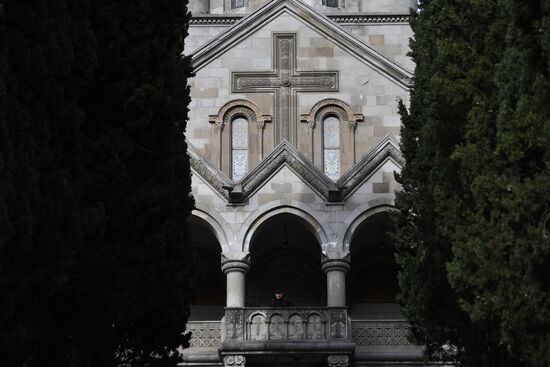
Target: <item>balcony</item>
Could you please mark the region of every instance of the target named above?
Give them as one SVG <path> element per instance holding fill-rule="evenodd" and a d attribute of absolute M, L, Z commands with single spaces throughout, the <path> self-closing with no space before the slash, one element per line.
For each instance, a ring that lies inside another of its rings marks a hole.
<path fill-rule="evenodd" d="M 409 325 L 405 320 L 349 320 L 346 307 L 324 307 L 258 308 L 226 308 L 225 317 L 220 321 L 197 321 L 188 323 L 188 331 L 192 333 L 189 349 L 184 352 L 184 365 L 188 366 L 208 362 L 220 361 L 226 357 L 244 356 L 249 362 L 265 363 L 262 358 L 278 359 L 290 354 L 294 359 L 301 358 L 309 361 L 324 360 L 331 355 L 359 360 L 417 360 L 422 358 L 422 350 L 407 340 Z"/>

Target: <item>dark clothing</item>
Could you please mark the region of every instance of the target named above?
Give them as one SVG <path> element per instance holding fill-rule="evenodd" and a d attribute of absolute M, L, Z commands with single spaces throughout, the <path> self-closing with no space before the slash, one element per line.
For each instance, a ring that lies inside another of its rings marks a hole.
<path fill-rule="evenodd" d="M 273 298 L 271 302 L 271 307 L 291 307 L 295 305 L 287 299 L 283 297 L 281 299 Z"/>

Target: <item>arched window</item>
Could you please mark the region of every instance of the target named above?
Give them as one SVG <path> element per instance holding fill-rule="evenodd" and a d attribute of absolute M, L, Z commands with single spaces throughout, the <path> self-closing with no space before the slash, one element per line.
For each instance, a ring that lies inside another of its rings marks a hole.
<path fill-rule="evenodd" d="M 340 156 L 340 122 L 338 118 L 332 114 L 323 119 L 323 151 L 324 149 L 323 162 L 324 172 L 331 180 L 337 180 L 340 176 L 341 171 Z"/>
<path fill-rule="evenodd" d="M 248 120 L 242 116 L 238 116 L 231 121 L 231 143 L 232 177 L 233 181 L 238 181 L 245 176 L 248 170 Z"/>

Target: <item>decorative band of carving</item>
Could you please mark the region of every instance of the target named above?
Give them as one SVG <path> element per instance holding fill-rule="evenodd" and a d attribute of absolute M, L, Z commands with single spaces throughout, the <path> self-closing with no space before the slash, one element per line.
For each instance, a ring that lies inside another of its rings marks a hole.
<path fill-rule="evenodd" d="M 349 271 L 350 267 L 350 263 L 348 259 L 324 259 L 322 262 L 322 270 L 326 272 L 333 271 L 342 271 L 347 273 Z"/>
<path fill-rule="evenodd" d="M 398 15 L 364 15 L 355 14 L 351 15 L 329 15 L 328 17 L 333 21 L 337 23 L 354 23 L 352 24 L 363 23 L 369 24 L 372 23 L 409 23 L 410 19 L 410 15 L 406 14 Z"/>
<path fill-rule="evenodd" d="M 201 321 L 195 322 L 191 321 L 187 323 L 187 331 L 191 332 L 191 337 L 189 343 L 190 348 L 201 348 L 205 347 L 216 348 L 221 345 L 221 323 L 218 321 Z"/>
<path fill-rule="evenodd" d="M 359 113 L 354 113 L 350 105 L 343 101 L 332 98 L 324 99 L 318 102 L 313 106 L 308 114 L 302 114 L 300 117 L 301 121 L 313 125 L 318 124 L 325 115 L 332 113 L 339 115 L 343 120 L 348 122 L 350 125 L 357 125 L 357 122 L 360 122 L 364 120 L 364 116 Z"/>
<path fill-rule="evenodd" d="M 328 15 L 329 18 L 336 23 L 355 24 L 389 23 L 409 23 L 410 19 L 410 15 L 406 14 L 396 15 L 369 15 L 350 14 L 346 15 Z M 243 15 L 224 15 L 220 16 L 210 15 L 204 15 L 200 16 L 193 16 L 190 21 L 190 25 L 194 26 L 199 25 L 231 25 L 243 18 Z"/>
<path fill-rule="evenodd" d="M 223 359 L 224 367 L 229 366 L 241 366 L 245 367 L 246 359 L 244 355 L 225 355 Z"/>
<path fill-rule="evenodd" d="M 329 367 L 345 367 L 349 366 L 349 356 L 347 355 L 329 355 L 327 358 L 327 362 Z"/>
<path fill-rule="evenodd" d="M 352 334 L 352 339 L 355 344 L 359 346 L 394 346 L 413 345 L 409 342 L 407 337 L 409 333 L 410 325 L 404 320 L 352 320 L 351 326 Z"/>

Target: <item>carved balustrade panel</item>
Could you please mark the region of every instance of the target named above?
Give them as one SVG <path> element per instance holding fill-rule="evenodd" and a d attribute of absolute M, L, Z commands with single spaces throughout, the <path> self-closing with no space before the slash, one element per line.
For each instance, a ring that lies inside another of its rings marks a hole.
<path fill-rule="evenodd" d="M 410 327 L 407 321 L 403 320 L 352 320 L 351 325 L 352 341 L 359 346 L 397 346 L 412 345 L 407 339 Z"/>
<path fill-rule="evenodd" d="M 237 330 L 245 330 L 242 340 L 290 340 L 294 341 L 309 340 L 344 339 L 349 338 L 346 308 L 310 308 L 292 307 L 288 308 L 244 308 L 243 326 L 239 328 L 233 321 L 236 321 L 234 313 L 228 314 L 235 309 L 226 309 L 227 334 L 228 338 L 239 339 Z"/>
<path fill-rule="evenodd" d="M 187 323 L 187 331 L 191 333 L 191 337 L 189 342 L 191 348 L 198 348 L 207 347 L 216 348 L 221 346 L 221 321 L 191 321 Z"/>

